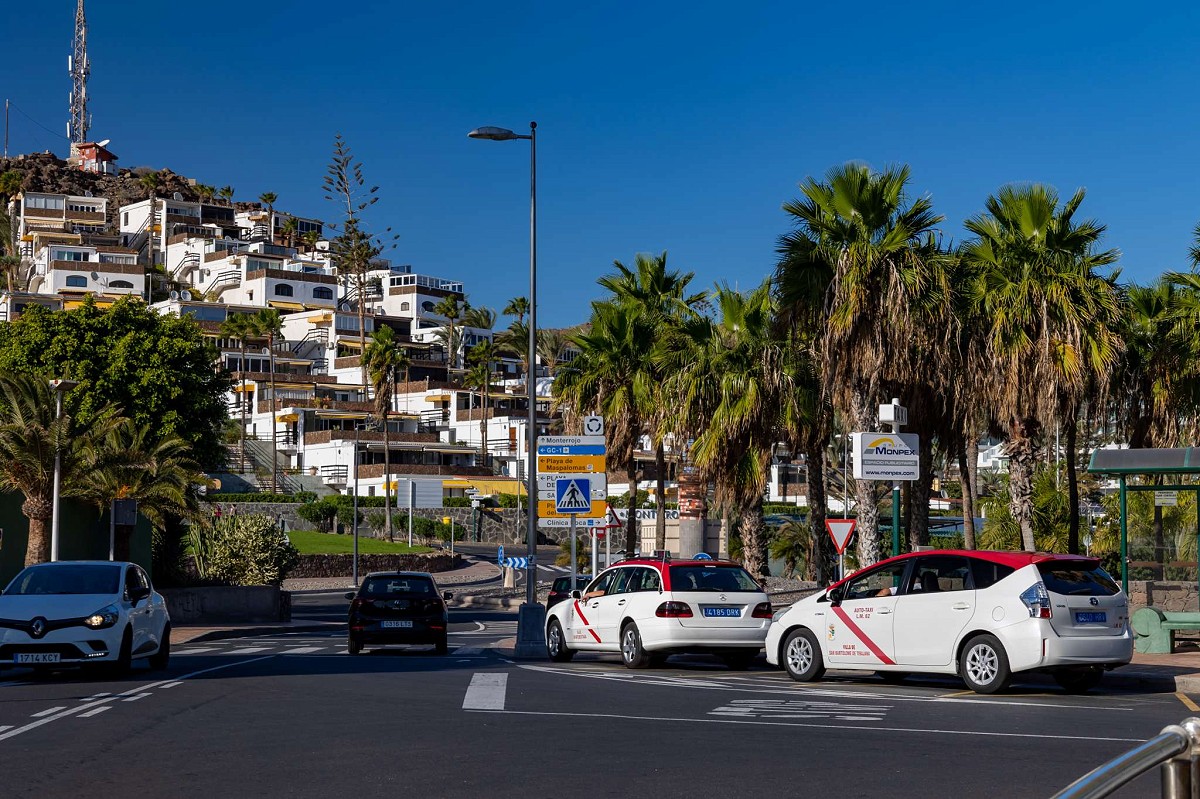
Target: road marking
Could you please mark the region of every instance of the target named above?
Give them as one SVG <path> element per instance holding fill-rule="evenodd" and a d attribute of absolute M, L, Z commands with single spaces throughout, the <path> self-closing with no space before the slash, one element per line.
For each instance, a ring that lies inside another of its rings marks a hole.
<path fill-rule="evenodd" d="M 1177 692 L 1175 695 L 1181 703 L 1191 711 L 1200 711 L 1200 706 L 1199 706 L 1185 694 L 1181 692 Z"/>
<path fill-rule="evenodd" d="M 640 716 L 618 714 L 536 711 L 496 710 L 472 709 L 475 712 L 485 712 L 500 715 L 507 714 L 549 717 L 590 718 L 660 722 L 677 722 L 707 724 L 724 724 L 793 727 L 823 729 L 876 731 L 880 732 L 1013 738 L 1046 739 L 1065 741 L 1076 741 L 1142 743 L 1144 739 L 1088 736 L 1073 736 L 1027 733 L 938 729 L 934 728 L 908 728 L 826 724 L 756 720 L 668 717 Z"/>
<path fill-rule="evenodd" d="M 709 715 L 721 717 L 746 718 L 758 717 L 775 719 L 786 718 L 836 719 L 847 721 L 879 722 L 890 709 L 888 705 L 858 705 L 836 702 L 821 702 L 778 700 L 734 700 L 729 704 L 709 711 Z"/>
<path fill-rule="evenodd" d="M 230 655 L 246 655 L 264 651 L 265 651 L 271 647 L 263 647 L 251 647 L 234 650 L 226 653 Z"/>
<path fill-rule="evenodd" d="M 101 692 L 103 693 L 98 693 L 86 698 L 81 700 L 82 701 L 89 702 L 106 697 L 111 696 L 111 693 L 107 692 Z"/>
<path fill-rule="evenodd" d="M 195 671 L 172 680 L 164 680 L 133 688 L 123 693 L 101 699 L 91 703 L 86 703 L 53 715 L 48 715 L 17 728 L 10 727 L 0 732 L 0 742 L 32 730 L 56 720 L 87 711 L 111 701 L 142 692 L 148 689 L 157 688 L 169 682 L 180 682 L 210 672 L 230 668 L 263 660 L 270 659 L 274 655 L 268 655 L 260 657 L 224 664 Z"/>
<path fill-rule="evenodd" d="M 4 726 L 0 726 L 0 733 L 2 733 L 7 730 L 11 729 L 13 727 L 10 725 L 6 725 Z"/>
<path fill-rule="evenodd" d="M 173 681 L 159 686 L 160 688 L 165 689 L 176 687 L 181 684 L 179 681 Z"/>
<path fill-rule="evenodd" d="M 216 651 L 216 648 L 210 647 L 204 647 L 200 648 L 188 648 L 176 650 L 172 654 L 179 656 L 193 655 Z"/>
<path fill-rule="evenodd" d="M 145 692 L 124 698 L 123 701 L 128 702 L 132 702 L 141 700 L 152 695 L 152 692 Z"/>
<path fill-rule="evenodd" d="M 942 694 L 937 698 L 949 698 L 976 694 L 976 692 L 972 690 L 965 690 L 963 691 L 954 692 L 946 694 Z"/>
<path fill-rule="evenodd" d="M 59 711 L 65 710 L 67 706 L 57 706 L 32 714 L 30 717 L 37 718 L 50 715 Z"/>
<path fill-rule="evenodd" d="M 282 651 L 280 654 L 285 655 L 296 655 L 309 654 L 320 651 L 325 647 L 313 646 L 304 646 Z"/>
<path fill-rule="evenodd" d="M 112 709 L 112 705 L 104 705 L 80 714 L 78 715 L 82 718 L 89 718 L 109 710 Z"/>
<path fill-rule="evenodd" d="M 464 697 L 462 708 L 466 710 L 504 710 L 508 673 L 475 673 Z"/>

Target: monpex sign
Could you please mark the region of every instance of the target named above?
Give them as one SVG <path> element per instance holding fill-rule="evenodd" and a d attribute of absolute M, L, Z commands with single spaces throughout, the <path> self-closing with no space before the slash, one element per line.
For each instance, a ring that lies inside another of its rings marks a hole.
<path fill-rule="evenodd" d="M 873 480 L 912 481 L 919 479 L 920 463 L 920 451 L 919 436 L 915 434 L 865 432 L 852 434 L 853 458 L 853 476 L 857 479 Z"/>

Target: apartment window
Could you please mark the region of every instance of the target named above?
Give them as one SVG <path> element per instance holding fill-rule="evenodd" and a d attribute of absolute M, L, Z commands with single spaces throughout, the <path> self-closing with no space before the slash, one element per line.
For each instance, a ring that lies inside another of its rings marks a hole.
<path fill-rule="evenodd" d="M 54 250 L 52 253 L 52 259 L 62 261 L 85 262 L 88 260 L 87 253 L 78 251 L 62 250 Z"/>
<path fill-rule="evenodd" d="M 31 196 L 26 198 L 25 205 L 28 208 L 32 208 L 56 210 L 63 210 L 65 207 L 65 202 L 63 197 L 49 197 Z"/>
<path fill-rule="evenodd" d="M 327 287 L 317 287 L 313 289 L 313 298 L 316 299 L 333 300 L 333 290 Z"/>
<path fill-rule="evenodd" d="M 79 212 L 96 213 L 101 212 L 101 208 L 91 205 L 75 203 L 67 203 L 67 210 L 75 212 Z"/>
<path fill-rule="evenodd" d="M 288 284 L 277 284 L 274 289 L 275 296 L 281 296 L 290 297 L 294 296 L 294 291 L 292 286 Z"/>
<path fill-rule="evenodd" d="M 129 289 L 133 289 L 133 285 L 130 281 L 120 280 L 110 281 L 109 286 L 110 288 Z"/>
<path fill-rule="evenodd" d="M 124 211 L 123 215 L 123 219 L 122 226 L 129 226 L 129 213 Z"/>
<path fill-rule="evenodd" d="M 410 311 L 411 306 L 409 302 L 402 302 L 400 308 L 401 311 L 404 312 Z"/>
<path fill-rule="evenodd" d="M 87 288 L 87 278 L 83 276 L 71 275 L 66 278 L 66 286 L 68 287 Z"/>
<path fill-rule="evenodd" d="M 261 259 L 251 258 L 247 257 L 246 266 L 247 271 L 254 271 L 272 269 L 278 267 L 275 262 Z"/>
<path fill-rule="evenodd" d="M 106 263 L 126 265 L 136 265 L 136 256 L 132 255 L 110 254 L 100 253 L 98 259 L 100 263 Z"/>
<path fill-rule="evenodd" d="M 434 303 L 430 301 L 426 301 L 422 303 L 422 309 L 427 312 L 433 312 L 435 307 Z"/>

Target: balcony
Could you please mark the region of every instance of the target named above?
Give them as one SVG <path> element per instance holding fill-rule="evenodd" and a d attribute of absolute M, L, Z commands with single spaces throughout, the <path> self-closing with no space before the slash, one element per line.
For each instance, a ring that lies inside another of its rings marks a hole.
<path fill-rule="evenodd" d="M 84 211 L 66 210 L 66 218 L 69 220 L 83 222 L 104 222 L 106 214 L 102 211 Z"/>
<path fill-rule="evenodd" d="M 305 432 L 304 441 L 306 445 L 330 443 L 334 441 L 347 441 L 351 442 L 355 440 L 355 430 L 325 430 L 319 431 Z M 395 443 L 406 442 L 437 444 L 438 440 L 437 434 L 425 433 L 392 432 L 389 437 L 390 441 Z M 370 442 L 384 442 L 385 438 L 383 431 L 358 431 L 358 440 L 363 443 Z"/>
<path fill-rule="evenodd" d="M 478 466 L 458 466 L 454 465 L 395 463 L 390 464 L 390 473 L 393 477 L 406 475 L 485 476 L 490 476 L 494 473 L 490 467 Z M 385 463 L 359 465 L 358 479 L 368 479 L 384 477 L 385 472 Z"/>
<path fill-rule="evenodd" d="M 311 397 L 300 399 L 290 399 L 281 397 L 276 400 L 276 410 L 290 407 L 295 408 L 327 409 L 369 413 L 373 411 L 375 405 L 371 402 L 331 400 L 322 398 Z M 269 413 L 272 405 L 268 399 L 257 403 L 259 413 Z"/>
<path fill-rule="evenodd" d="M 344 465 L 327 465 L 320 468 L 320 476 L 325 484 L 331 486 L 347 486 L 349 469 Z"/>
<path fill-rule="evenodd" d="M 25 217 L 30 218 L 65 219 L 65 209 L 51 209 L 26 207 L 21 211 Z"/>
<path fill-rule="evenodd" d="M 340 369 L 358 367 L 361 362 L 361 356 L 347 356 L 347 357 L 334 358 L 334 369 Z"/>
<path fill-rule="evenodd" d="M 297 267 L 296 269 L 256 269 L 248 272 L 246 279 L 251 280 L 261 279 L 265 277 L 277 280 L 308 282 L 336 286 L 337 280 L 334 275 L 313 271 L 305 271 Z"/>

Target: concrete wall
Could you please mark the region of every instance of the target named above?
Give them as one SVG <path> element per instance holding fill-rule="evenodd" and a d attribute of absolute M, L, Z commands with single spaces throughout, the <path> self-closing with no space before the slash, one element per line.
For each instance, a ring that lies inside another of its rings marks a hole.
<path fill-rule="evenodd" d="M 1129 596 L 1131 609 L 1150 606 L 1165 611 L 1179 612 L 1200 610 L 1198 586 L 1196 582 L 1162 581 L 1129 581 Z"/>
<path fill-rule="evenodd" d="M 290 595 L 274 586 L 234 586 L 230 587 L 206 587 L 171 589 L 164 589 L 160 591 L 166 600 L 172 623 L 176 625 L 240 622 L 274 622 L 289 621 L 291 617 Z"/>

